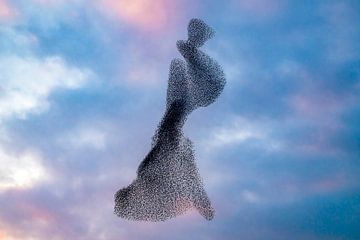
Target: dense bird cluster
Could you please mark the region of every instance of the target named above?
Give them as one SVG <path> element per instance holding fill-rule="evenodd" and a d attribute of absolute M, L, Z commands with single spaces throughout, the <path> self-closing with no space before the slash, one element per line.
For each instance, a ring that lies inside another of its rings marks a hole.
<path fill-rule="evenodd" d="M 183 135 L 182 128 L 188 115 L 197 108 L 207 106 L 215 101 L 222 91 L 226 83 L 224 74 L 218 63 L 199 49 L 204 43 L 214 35 L 214 31 L 200 19 L 191 19 L 188 28 L 188 41 L 177 41 L 177 47 L 185 60 L 175 59 L 171 62 L 168 85 L 166 111 L 153 138 L 152 149 L 141 163 L 137 171 L 137 177 L 129 186 L 118 191 L 115 195 L 115 214 L 126 219 L 152 221 L 163 221 L 181 214 L 193 207 L 197 209 L 202 216 L 211 221 L 214 215 L 214 210 L 206 193 L 195 162 L 193 146 L 190 140 Z"/>

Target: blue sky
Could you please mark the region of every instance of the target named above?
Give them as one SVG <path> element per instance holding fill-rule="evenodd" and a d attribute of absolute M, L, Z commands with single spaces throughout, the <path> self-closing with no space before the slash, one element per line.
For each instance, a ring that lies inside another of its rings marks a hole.
<path fill-rule="evenodd" d="M 215 1 L 117 0 L 0 0 L 0 240 L 87 239 L 91 240 L 176 239 L 312 239 L 346 240 L 360 239 L 360 55 L 360 5 L 358 1 L 330 1 L 244 0 Z M 168 72 L 171 59 L 180 56 L 175 45 L 177 40 L 186 38 L 187 23 L 193 17 L 202 18 L 216 30 L 216 35 L 203 49 L 223 66 L 228 83 L 217 102 L 191 114 L 184 131 L 194 142 L 199 169 L 217 215 L 208 223 L 195 210 L 163 223 L 132 222 L 117 218 L 113 213 L 113 194 L 134 179 L 138 165 L 150 148 L 151 138 L 164 111 Z"/>

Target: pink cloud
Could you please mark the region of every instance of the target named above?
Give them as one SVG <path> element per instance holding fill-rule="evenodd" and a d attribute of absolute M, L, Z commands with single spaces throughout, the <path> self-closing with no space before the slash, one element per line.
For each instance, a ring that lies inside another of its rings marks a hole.
<path fill-rule="evenodd" d="M 63 1 L 60 0 L 36 0 L 36 2 L 43 4 L 53 4 L 58 3 Z"/>
<path fill-rule="evenodd" d="M 100 0 L 100 5 L 105 8 L 106 13 L 121 19 L 124 22 L 138 29 L 148 31 L 157 31 L 165 29 L 171 25 L 176 17 L 174 15 L 175 10 L 177 9 L 179 4 L 177 1 L 155 0 L 151 1 L 145 0 Z"/>
<path fill-rule="evenodd" d="M 21 230 L 12 225 L 5 222 L 2 222 L 0 218 L 0 240 L 14 240 L 23 239 L 23 235 Z"/>
<path fill-rule="evenodd" d="M 23 213 L 27 216 L 30 216 L 33 222 L 42 222 L 48 224 L 56 219 L 56 216 L 48 210 L 40 206 L 36 206 L 35 204 L 24 202 L 22 202 L 17 205 L 18 210 Z"/>
<path fill-rule="evenodd" d="M 5 21 L 13 19 L 15 17 L 16 13 L 15 9 L 11 7 L 7 1 L 5 0 L 0 0 L 0 21 L 5 20 Z"/>
<path fill-rule="evenodd" d="M 159 81 L 164 80 L 159 76 L 161 75 L 158 69 L 158 64 L 146 63 L 144 62 L 134 67 L 130 67 L 128 70 L 126 79 L 128 84 L 132 86 L 142 87 L 146 87 L 155 86 L 159 84 Z"/>
<path fill-rule="evenodd" d="M 6 234 L 3 230 L 0 230 L 0 240 L 4 240 L 8 238 L 7 236 L 7 232 Z"/>
<path fill-rule="evenodd" d="M 310 185 L 309 187 L 313 192 L 321 194 L 324 193 L 331 193 L 343 190 L 344 188 L 348 187 L 348 183 L 344 175 L 345 174 L 338 174 L 334 176 L 330 176 L 327 178 L 321 179 L 311 184 Z"/>
<path fill-rule="evenodd" d="M 44 5 L 53 5 L 58 4 L 64 2 L 61 0 L 36 0 L 37 3 Z"/>
<path fill-rule="evenodd" d="M 344 129 L 344 126 L 341 120 L 341 114 L 344 110 L 347 104 L 347 100 L 330 93 L 325 93 L 321 94 L 297 94 L 290 99 L 290 104 L 294 112 L 296 119 L 301 121 L 309 126 L 318 129 L 309 135 L 309 140 L 301 142 L 296 142 L 296 146 L 301 152 L 314 153 L 326 153 L 328 154 L 339 153 L 343 150 L 333 145 L 332 141 L 340 131 Z"/>
<path fill-rule="evenodd" d="M 330 93 L 324 93 L 322 94 L 298 94 L 292 97 L 290 103 L 292 106 L 296 115 L 309 122 L 316 124 L 320 124 L 321 126 L 330 128 L 335 130 L 341 128 L 342 126 L 338 118 L 339 115 L 344 109 L 346 107 L 347 99 L 345 99 Z"/>

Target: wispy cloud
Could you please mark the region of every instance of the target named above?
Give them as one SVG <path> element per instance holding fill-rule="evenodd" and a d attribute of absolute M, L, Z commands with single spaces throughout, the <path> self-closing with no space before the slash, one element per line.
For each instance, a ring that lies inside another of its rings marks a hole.
<path fill-rule="evenodd" d="M 127 24 L 136 28 L 141 31 L 160 31 L 170 27 L 176 19 L 176 15 L 181 13 L 181 2 L 177 1 L 153 0 L 155 1 L 137 0 L 131 0 L 133 1 L 123 0 L 119 1 L 113 0 L 101 0 L 100 3 L 104 8 L 105 12 L 114 17 Z"/>
<path fill-rule="evenodd" d="M 82 86 L 86 81 L 90 73 L 88 70 L 80 70 L 70 67 L 59 57 L 50 57 L 43 59 L 39 59 L 32 57 L 6 56 L 0 58 L 0 70 L 3 74 L 0 78 L 1 84 L 1 89 L 3 96 L 0 102 L 0 118 L 16 117 L 25 118 L 30 113 L 39 113 L 47 109 L 49 104 L 47 100 L 48 96 L 57 88 L 64 88 L 73 89 Z"/>
<path fill-rule="evenodd" d="M 266 122 L 256 121 L 251 120 L 237 116 L 232 116 L 224 123 L 225 127 L 216 128 L 211 131 L 207 137 L 203 139 L 204 147 L 210 151 L 216 151 L 220 148 L 224 147 L 235 146 L 251 140 L 258 141 L 261 145 L 264 151 L 272 150 L 279 150 L 281 147 L 281 142 L 277 139 L 273 139 L 271 135 L 271 129 L 268 128 L 270 124 Z"/>
<path fill-rule="evenodd" d="M 89 148 L 99 150 L 105 150 L 107 143 L 107 135 L 109 130 L 96 123 L 92 123 L 91 125 L 86 124 L 82 124 L 60 135 L 57 140 L 59 144 L 66 148 L 70 147 L 82 149 L 80 148 Z"/>
<path fill-rule="evenodd" d="M 0 0 L 0 24 L 3 21 L 8 21 L 13 19 L 17 15 L 17 11 L 9 4 L 7 0 Z"/>
<path fill-rule="evenodd" d="M 46 172 L 46 170 L 42 164 L 43 159 L 41 157 L 36 151 L 28 150 L 23 153 L 9 153 L 0 145 L 0 184 L 0 191 L 13 188 L 27 188 L 31 187 L 36 183 L 45 181 L 50 177 Z"/>
<path fill-rule="evenodd" d="M 48 98 L 55 92 L 59 90 L 72 89 L 77 89 L 87 84 L 92 75 L 91 71 L 87 69 L 80 69 L 72 66 L 59 56 L 40 57 L 35 55 L 33 49 L 37 43 L 37 39 L 31 34 L 22 33 L 14 28 L 3 28 L 1 32 L 2 36 L 2 44 L 7 49 L 1 49 L 3 53 L 0 57 L 0 127 L 2 134 L 0 138 L 0 171 L 1 175 L 0 182 L 0 190 L 30 188 L 40 182 L 47 180 L 49 177 L 48 171 L 44 164 L 44 159 L 40 151 L 36 148 L 30 147 L 19 152 L 15 152 L 9 148 L 13 141 L 8 134 L 7 122 L 17 119 L 26 119 L 33 114 L 40 114 L 48 110 L 51 105 Z"/>

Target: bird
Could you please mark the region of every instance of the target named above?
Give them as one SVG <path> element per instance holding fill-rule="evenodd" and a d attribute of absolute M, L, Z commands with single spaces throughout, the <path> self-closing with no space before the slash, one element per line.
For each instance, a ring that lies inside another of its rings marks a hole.
<path fill-rule="evenodd" d="M 196 163 L 193 142 L 183 134 L 183 127 L 190 113 L 200 107 L 206 107 L 215 101 L 224 89 L 226 82 L 224 71 L 218 63 L 200 49 L 206 42 L 215 35 L 215 31 L 201 19 L 195 18 L 188 23 L 188 40 L 178 40 L 176 44 L 178 50 L 184 59 L 176 58 L 172 60 L 170 66 L 166 99 L 166 109 L 152 140 L 151 149 L 139 165 L 136 179 L 129 185 L 117 191 L 114 196 L 115 200 L 114 213 L 119 217 L 130 220 L 155 222 L 162 221 L 181 215 L 190 209 L 194 208 L 207 220 L 213 219 L 215 211 L 206 192 Z"/>

